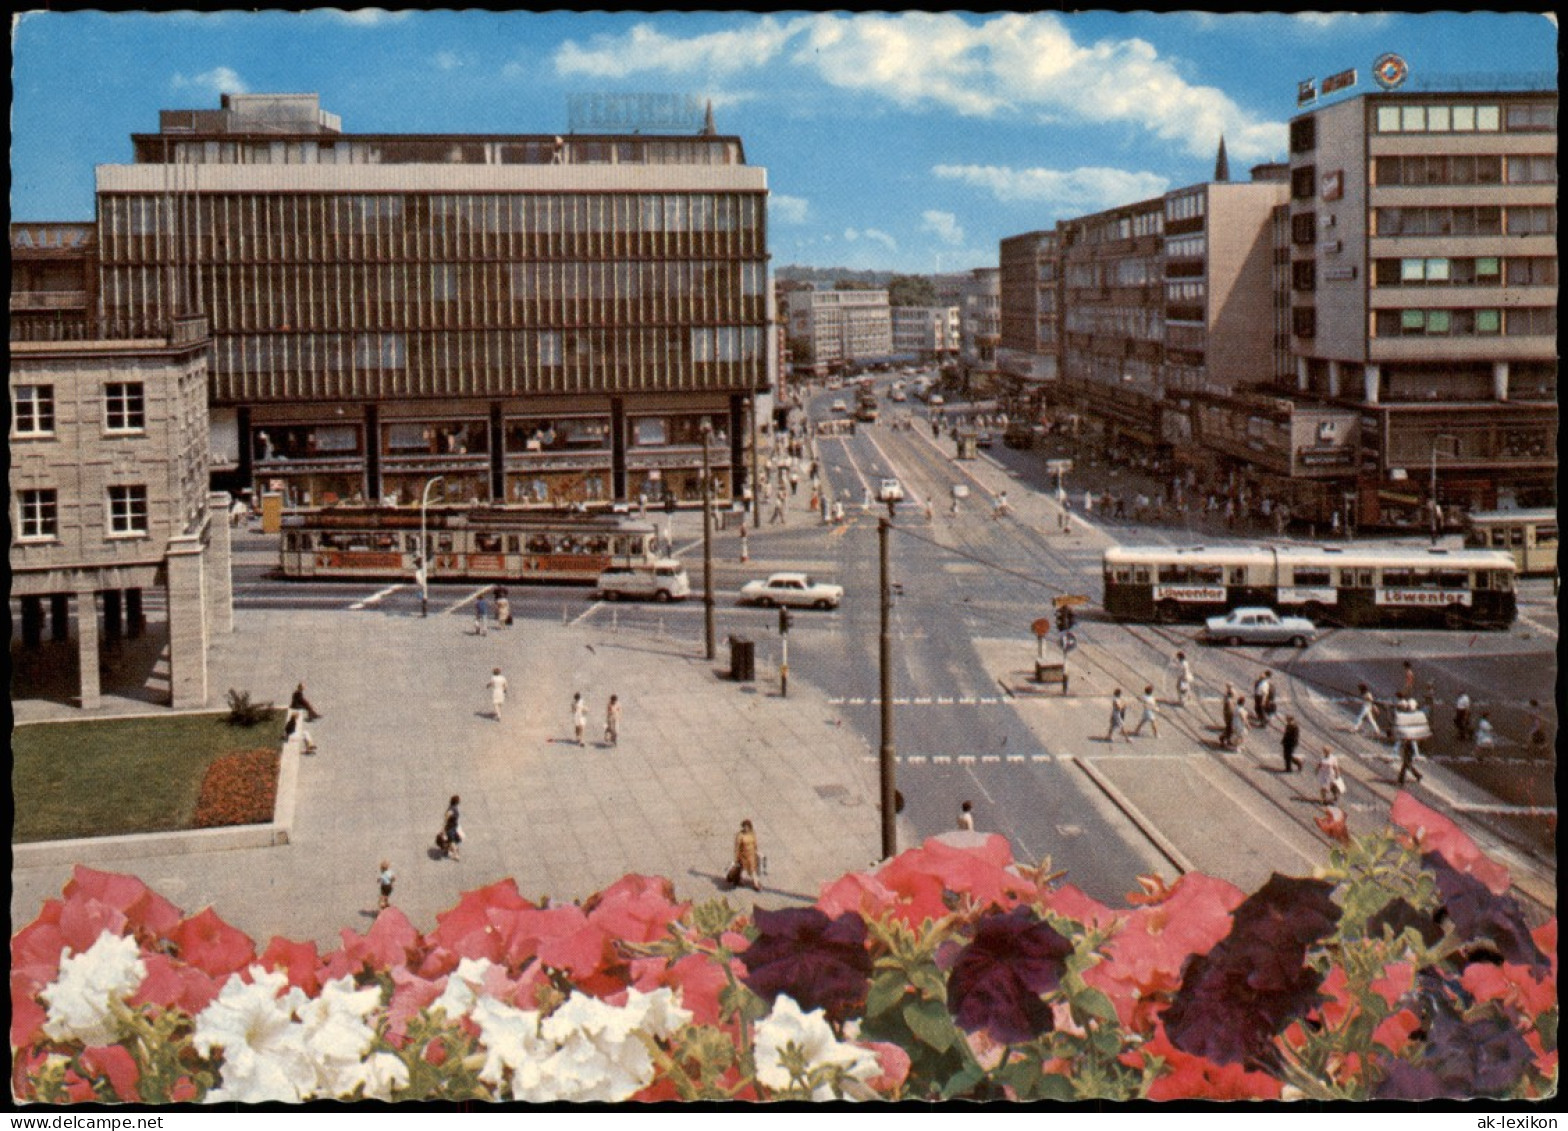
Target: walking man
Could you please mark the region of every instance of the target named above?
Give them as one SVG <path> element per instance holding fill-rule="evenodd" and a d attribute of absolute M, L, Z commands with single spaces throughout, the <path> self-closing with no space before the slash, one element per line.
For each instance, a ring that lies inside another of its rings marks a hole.
<path fill-rule="evenodd" d="M 606 713 L 605 741 L 612 747 L 618 745 L 618 735 L 622 709 L 617 696 L 612 694 L 608 701 Z"/>
<path fill-rule="evenodd" d="M 1231 747 L 1235 739 L 1236 719 L 1236 699 L 1233 687 L 1228 682 L 1225 686 L 1222 704 L 1222 717 L 1223 725 L 1220 741 L 1221 745 L 1227 748 Z"/>
<path fill-rule="evenodd" d="M 505 701 L 509 683 L 499 667 L 494 667 L 492 675 L 487 682 L 491 698 L 493 714 L 498 722 L 501 718 L 501 709 Z"/>
<path fill-rule="evenodd" d="M 1361 702 L 1360 712 L 1351 729 L 1351 733 L 1360 734 L 1363 724 L 1370 722 L 1375 736 L 1380 730 L 1376 707 L 1376 700 L 1368 685 L 1364 682 L 1359 684 L 1359 694 Z"/>
<path fill-rule="evenodd" d="M 1331 747 L 1325 745 L 1322 749 L 1316 773 L 1322 802 L 1325 806 L 1334 805 L 1347 791 L 1340 769 L 1339 762 Z"/>
<path fill-rule="evenodd" d="M 1131 737 L 1126 727 L 1126 705 L 1122 697 L 1121 688 L 1116 688 L 1113 692 L 1109 727 L 1107 737 L 1107 743 L 1113 743 L 1115 735 L 1119 732 L 1130 743 Z"/>
<path fill-rule="evenodd" d="M 1478 754 L 1483 750 L 1495 748 L 1496 742 L 1494 729 L 1489 716 L 1489 711 L 1483 710 L 1476 725 L 1474 733 L 1474 744 Z"/>
<path fill-rule="evenodd" d="M 290 709 L 295 710 L 303 710 L 306 714 L 306 721 L 314 722 L 321 717 L 306 696 L 304 683 L 300 682 L 291 696 Z"/>
<path fill-rule="evenodd" d="M 1255 682 L 1253 692 L 1254 714 L 1259 726 L 1268 726 L 1268 703 L 1272 695 L 1272 687 L 1270 679 L 1271 671 L 1265 670 Z"/>
<path fill-rule="evenodd" d="M 958 830 L 971 832 L 975 831 L 972 802 L 966 800 L 962 802 L 957 820 Z"/>
<path fill-rule="evenodd" d="M 1291 773 L 1302 768 L 1302 763 L 1296 756 L 1296 752 L 1300 739 L 1300 728 L 1294 715 L 1287 715 L 1281 741 L 1285 773 Z"/>
<path fill-rule="evenodd" d="M 1134 736 L 1140 735 L 1145 724 L 1150 725 L 1152 737 L 1158 738 L 1157 715 L 1157 707 L 1153 685 L 1146 685 L 1141 699 L 1142 713 L 1139 722 L 1132 732 Z"/>
<path fill-rule="evenodd" d="M 587 717 L 586 705 L 580 692 L 574 694 L 572 704 L 572 715 L 575 738 L 579 747 L 585 746 L 585 736 Z"/>
<path fill-rule="evenodd" d="M 1471 723 L 1470 719 L 1471 699 L 1466 691 L 1461 690 L 1455 701 L 1454 708 L 1454 725 L 1456 736 L 1461 742 L 1470 740 L 1471 735 Z"/>
<path fill-rule="evenodd" d="M 487 636 L 486 623 L 488 612 L 488 602 L 482 593 L 475 601 L 475 636 Z"/>
<path fill-rule="evenodd" d="M 1176 654 L 1177 670 L 1176 679 L 1177 705 L 1184 708 L 1192 691 L 1193 679 L 1191 667 L 1184 651 L 1180 651 Z"/>

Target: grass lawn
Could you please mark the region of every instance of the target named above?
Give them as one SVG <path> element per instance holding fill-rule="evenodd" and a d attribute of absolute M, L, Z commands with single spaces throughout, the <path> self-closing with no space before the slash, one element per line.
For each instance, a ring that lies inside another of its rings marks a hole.
<path fill-rule="evenodd" d="M 13 843 L 191 829 L 203 776 L 212 760 L 234 751 L 279 745 L 285 711 L 277 710 L 254 728 L 229 726 L 225 714 L 177 716 L 27 725 L 12 732 Z"/>

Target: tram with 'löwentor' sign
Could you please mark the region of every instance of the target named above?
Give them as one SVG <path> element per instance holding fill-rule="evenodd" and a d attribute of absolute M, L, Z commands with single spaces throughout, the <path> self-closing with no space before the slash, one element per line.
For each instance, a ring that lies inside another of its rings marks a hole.
<path fill-rule="evenodd" d="M 1556 509 L 1542 509 L 1475 511 L 1466 515 L 1465 542 L 1467 547 L 1500 549 L 1510 554 L 1518 564 L 1521 575 L 1551 575 L 1558 570 L 1558 515 Z"/>
<path fill-rule="evenodd" d="M 418 508 L 338 506 L 288 512 L 282 519 L 280 567 L 288 578 L 347 579 L 409 578 L 424 560 L 429 578 L 522 582 L 533 581 L 594 583 L 602 571 L 614 565 L 652 565 L 659 557 L 659 535 L 653 524 L 627 516 L 513 509 L 502 507 L 429 507 L 423 516 Z M 421 556 L 420 541 L 422 527 L 427 541 Z"/>
<path fill-rule="evenodd" d="M 1112 547 L 1103 554 L 1104 609 L 1118 619 L 1169 623 L 1199 621 L 1240 606 L 1267 606 L 1323 624 L 1356 625 L 1439 625 L 1452 628 L 1505 628 L 1516 619 L 1515 578 L 1519 568 L 1509 553 L 1477 550 L 1285 546 L 1277 547 L 1151 547 Z"/>

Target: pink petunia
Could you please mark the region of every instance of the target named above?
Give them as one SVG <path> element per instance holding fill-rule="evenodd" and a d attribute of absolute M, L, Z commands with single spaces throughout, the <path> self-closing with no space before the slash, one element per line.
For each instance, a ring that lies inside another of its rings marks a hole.
<path fill-rule="evenodd" d="M 269 970 L 281 970 L 286 974 L 290 985 L 299 989 L 308 996 L 314 997 L 319 991 L 321 983 L 320 969 L 322 962 L 315 942 L 297 942 L 275 935 L 255 962 Z"/>
<path fill-rule="evenodd" d="M 1510 963 L 1495 964 L 1478 962 L 1466 966 L 1461 976 L 1461 981 L 1465 989 L 1479 1001 L 1501 1000 L 1519 1010 L 1532 1021 L 1557 1004 L 1556 980 L 1543 981 L 1534 977 L 1529 966 Z"/>
<path fill-rule="evenodd" d="M 193 1017 L 217 998 L 226 977 L 215 978 L 199 967 L 175 960 L 161 953 L 154 952 L 143 955 L 142 960 L 146 968 L 146 976 L 129 1002 L 133 1007 L 145 1004 L 178 1009 Z"/>
<path fill-rule="evenodd" d="M 690 903 L 676 903 L 673 899 L 673 887 L 667 880 L 637 875 L 628 875 L 588 901 L 584 907 L 590 922 L 608 934 L 628 942 L 645 943 L 665 938 L 669 924 L 680 919 L 690 907 Z"/>
<path fill-rule="evenodd" d="M 492 917 L 493 911 L 517 911 L 534 907 L 518 893 L 515 880 L 508 878 L 486 887 L 463 893 L 457 905 L 437 915 L 438 927 L 426 937 L 425 942 L 431 951 L 445 951 L 458 958 L 486 958 L 496 962 L 502 961 L 503 950 L 501 940 Z"/>
<path fill-rule="evenodd" d="M 348 973 L 356 974 L 365 968 L 382 971 L 408 965 L 421 946 L 421 936 L 405 914 L 397 907 L 389 907 L 378 914 L 370 929 L 362 937 L 347 927 L 340 930 L 342 945 L 339 952 L 328 956 L 329 979 Z"/>
<path fill-rule="evenodd" d="M 1554 983 L 1557 976 L 1558 965 L 1557 944 L 1557 919 L 1554 915 L 1549 921 L 1531 931 L 1531 935 L 1541 952 L 1549 958 L 1551 974 Z"/>
<path fill-rule="evenodd" d="M 1372 1039 L 1387 1048 L 1396 1055 L 1403 1053 L 1410 1043 L 1412 1036 L 1421 1029 L 1421 1022 L 1415 1013 L 1408 1009 L 1400 1009 L 1387 1017 L 1373 1030 Z"/>
<path fill-rule="evenodd" d="M 165 938 L 176 928 L 183 916 L 181 911 L 165 898 L 152 891 L 140 878 L 131 875 L 102 872 L 77 864 L 63 891 L 67 903 L 74 899 L 95 901 L 123 912 L 133 932 L 148 938 Z"/>
<path fill-rule="evenodd" d="M 117 1045 L 93 1046 L 84 1049 L 80 1057 L 81 1066 L 93 1075 L 107 1077 L 119 1099 L 125 1102 L 140 1102 L 142 1098 L 137 1088 L 140 1076 L 139 1069 L 133 1057 L 123 1046 Z"/>
<path fill-rule="evenodd" d="M 1114 909 L 1086 895 L 1081 889 L 1070 883 L 1061 883 L 1039 893 L 1040 906 L 1073 921 L 1097 928 L 1104 928 L 1112 925 L 1127 915 L 1126 911 Z"/>
<path fill-rule="evenodd" d="M 1483 854 L 1471 838 L 1450 819 L 1423 805 L 1406 792 L 1400 791 L 1391 809 L 1391 821 L 1409 832 L 1418 850 L 1437 852 L 1456 870 L 1473 876 L 1495 894 L 1501 895 L 1509 890 L 1511 880 L 1506 868 L 1492 861 Z"/>
<path fill-rule="evenodd" d="M 243 969 L 255 960 L 254 943 L 247 935 L 223 921 L 212 908 L 208 907 L 196 915 L 181 922 L 170 935 L 184 961 L 215 977 Z"/>
<path fill-rule="evenodd" d="M 630 965 L 630 987 L 648 994 L 663 986 L 680 990 L 682 1007 L 692 1012 L 696 1024 L 718 1026 L 722 1019 L 719 997 L 728 984 L 724 967 L 703 954 L 686 955 L 672 964 L 662 957 L 633 960 Z M 731 960 L 731 968 L 738 979 L 744 975 L 744 967 L 736 960 Z"/>
<path fill-rule="evenodd" d="M 73 898 L 65 901 L 60 913 L 59 925 L 62 942 L 74 953 L 82 953 L 89 949 L 105 931 L 118 937 L 132 934 L 124 911 L 95 899 Z"/>
<path fill-rule="evenodd" d="M 1264 1073 L 1249 1071 L 1239 1064 L 1219 1065 L 1203 1057 L 1186 1053 L 1172 1045 L 1161 1026 L 1144 1049 L 1145 1055 L 1161 1057 L 1167 1070 L 1150 1085 L 1147 1098 L 1158 1101 L 1189 1099 L 1237 1100 L 1272 1100 L 1281 1098 L 1282 1082 Z"/>
<path fill-rule="evenodd" d="M 908 1077 L 912 1063 L 909 1053 L 899 1045 L 885 1042 L 866 1042 L 862 1045 L 876 1054 L 881 1071 L 879 1075 L 867 1081 L 869 1088 L 882 1095 L 891 1095 L 901 1088 Z"/>
<path fill-rule="evenodd" d="M 32 979 L 25 973 L 13 971 L 10 979 L 12 1017 L 10 1031 L 10 1044 L 12 1049 L 26 1048 L 45 1037 L 41 1029 L 48 1014 L 36 997 L 37 991 L 43 987 L 34 984 Z"/>
<path fill-rule="evenodd" d="M 386 1032 L 388 1040 L 394 1048 L 401 1048 L 406 1039 L 408 1023 L 441 995 L 445 985 L 440 981 L 423 978 L 403 967 L 395 967 L 390 972 L 393 988 L 386 1012 Z"/>

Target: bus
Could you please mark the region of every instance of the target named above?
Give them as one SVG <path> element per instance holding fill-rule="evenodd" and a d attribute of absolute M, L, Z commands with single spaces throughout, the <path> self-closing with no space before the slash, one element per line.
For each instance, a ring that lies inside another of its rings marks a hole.
<path fill-rule="evenodd" d="M 1549 575 L 1557 573 L 1558 531 L 1558 515 L 1554 508 L 1520 510 L 1476 511 L 1466 516 L 1465 543 L 1466 547 L 1504 550 L 1513 557 L 1521 575 Z"/>
<path fill-rule="evenodd" d="M 1241 606 L 1266 606 L 1320 623 L 1347 625 L 1439 624 L 1451 628 L 1507 628 L 1516 618 L 1515 578 L 1518 571 L 1514 558 L 1500 551 L 1433 548 L 1361 548 L 1350 546 L 1112 547 L 1103 553 L 1104 609 L 1118 619 L 1167 623 L 1199 621 Z"/>
<path fill-rule="evenodd" d="M 419 508 L 337 506 L 287 512 L 282 521 L 280 564 L 283 577 L 319 579 L 412 578 L 421 561 L 420 536 L 423 524 L 426 542 L 423 558 L 428 564 L 427 577 L 515 582 L 593 582 L 610 566 L 651 565 L 659 560 L 659 536 L 654 524 L 622 515 L 551 512 L 500 507 L 429 507 L 422 516 Z"/>

